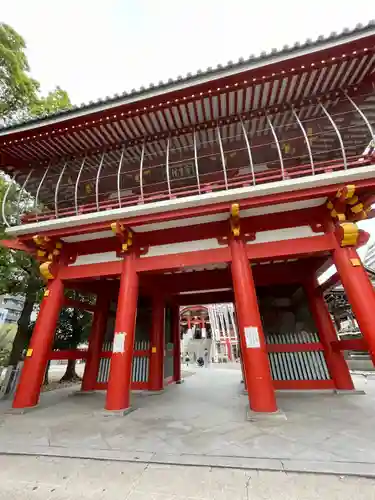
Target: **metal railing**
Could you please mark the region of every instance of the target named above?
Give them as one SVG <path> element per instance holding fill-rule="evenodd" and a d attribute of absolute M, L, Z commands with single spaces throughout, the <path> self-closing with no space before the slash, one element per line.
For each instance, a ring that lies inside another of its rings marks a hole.
<path fill-rule="evenodd" d="M 145 383 L 148 382 L 149 364 L 149 356 L 134 356 L 132 366 L 132 381 L 137 383 L 141 382 Z M 110 368 L 111 359 L 108 357 L 102 357 L 100 360 L 97 378 L 97 383 L 108 383 Z M 135 341 L 134 348 L 135 351 L 150 350 L 150 341 Z M 107 341 L 103 345 L 102 349 L 104 352 L 108 352 L 112 351 L 113 346 L 112 342 Z"/>
<path fill-rule="evenodd" d="M 370 95 L 360 96 L 355 100 L 347 95 L 339 112 L 332 112 L 328 104 L 319 103 L 297 110 L 293 108 L 271 115 L 255 116 L 245 119 L 241 117 L 235 123 L 192 130 L 180 136 L 170 136 L 155 143 L 145 140 L 143 144 L 71 159 L 62 158 L 55 164 L 50 163 L 42 170 L 34 166 L 27 176 L 15 178 L 10 182 L 18 183 L 18 215 L 10 217 L 7 212 L 7 191 L 3 198 L 2 213 L 4 224 L 8 226 L 71 216 L 202 194 L 210 192 L 253 186 L 274 182 L 282 182 L 298 177 L 311 176 L 368 165 L 374 162 L 374 130 L 367 112 L 366 100 Z"/>
<path fill-rule="evenodd" d="M 284 343 L 286 347 L 285 352 L 269 352 L 268 354 L 272 377 L 275 380 L 329 380 L 330 378 L 323 351 L 310 351 L 288 352 L 287 346 L 295 344 L 305 344 L 307 345 L 320 342 L 318 334 L 313 332 L 301 332 L 266 334 L 266 340 L 268 345 L 276 345 L 281 348 Z"/>

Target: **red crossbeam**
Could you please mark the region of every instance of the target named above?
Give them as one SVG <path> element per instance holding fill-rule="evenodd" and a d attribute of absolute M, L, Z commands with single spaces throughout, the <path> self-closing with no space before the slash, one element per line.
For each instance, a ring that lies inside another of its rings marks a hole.
<path fill-rule="evenodd" d="M 338 351 L 348 350 L 359 351 L 368 351 L 368 347 L 364 339 L 360 338 L 358 339 L 353 339 L 339 340 L 331 343 L 333 350 Z"/>
<path fill-rule="evenodd" d="M 51 351 L 49 357 L 50 360 L 73 360 L 86 359 L 87 357 L 87 352 L 89 351 L 82 349 L 76 349 L 74 350 L 59 350 Z"/>
<path fill-rule="evenodd" d="M 267 344 L 267 350 L 269 353 L 276 352 L 304 352 L 319 351 L 323 351 L 323 347 L 321 343 L 317 342 L 318 343 L 311 343 L 305 344 L 307 343 L 289 344 Z"/>
<path fill-rule="evenodd" d="M 336 389 L 332 380 L 274 380 L 273 385 L 276 390 L 331 390 Z"/>

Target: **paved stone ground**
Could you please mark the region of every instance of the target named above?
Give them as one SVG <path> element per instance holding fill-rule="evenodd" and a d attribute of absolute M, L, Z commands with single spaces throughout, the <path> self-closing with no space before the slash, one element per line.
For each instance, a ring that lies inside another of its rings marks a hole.
<path fill-rule="evenodd" d="M 81 500 L 221 500 L 350 500 L 375 500 L 375 480 L 365 478 L 263 471 L 213 468 L 130 463 L 45 457 L 0 457 L 0 500 Z"/>
<path fill-rule="evenodd" d="M 213 369 L 199 369 L 180 386 L 171 386 L 161 395 L 137 394 L 133 396 L 134 412 L 124 417 L 106 415 L 104 411 L 104 393 L 97 393 L 72 397 L 70 388 L 43 395 L 40 407 L 23 415 L 6 414 L 7 403 L 0 404 L 0 453 L 12 453 L 104 459 L 139 462 L 271 470 L 325 472 L 344 474 L 359 474 L 375 477 L 375 450 L 373 444 L 375 440 L 375 381 L 356 375 L 355 380 L 358 389 L 365 389 L 367 395 L 349 395 L 278 393 L 278 405 L 288 418 L 262 418 L 254 423 L 246 421 L 247 396 L 241 394 L 240 371 L 221 367 Z"/>

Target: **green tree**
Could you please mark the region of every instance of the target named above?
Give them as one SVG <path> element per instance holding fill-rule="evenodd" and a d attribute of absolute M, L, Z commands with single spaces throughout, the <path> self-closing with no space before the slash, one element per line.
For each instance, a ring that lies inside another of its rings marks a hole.
<path fill-rule="evenodd" d="M 29 329 L 30 318 L 34 308 L 34 304 L 40 300 L 44 283 L 39 272 L 39 265 L 33 257 L 23 251 L 11 250 L 0 245 L 0 294 L 22 295 L 25 299 L 24 306 L 18 322 L 18 327 L 9 360 L 9 364 L 16 364 L 20 359 L 23 351 L 28 343 L 30 334 Z M 11 220 L 15 213 L 17 208 L 19 187 L 14 183 L 8 193 L 6 208 L 7 220 Z M 8 183 L 4 177 L 0 177 L 0 205 L 8 187 Z M 0 227 L 0 240 L 7 239 L 4 226 L 1 222 Z"/>
<path fill-rule="evenodd" d="M 11 27 L 4 23 L 0 23 L 0 116 L 5 123 L 17 117 L 20 118 L 26 114 L 31 104 L 36 100 L 39 89 L 39 85 L 37 81 L 31 78 L 29 74 L 29 64 L 25 53 L 26 45 L 24 39 Z"/>
<path fill-rule="evenodd" d="M 27 347 L 32 331 L 31 315 L 42 299 L 45 283 L 39 273 L 39 263 L 30 255 L 22 251 L 12 250 L 0 245 L 0 294 L 22 295 L 26 300 L 18 322 L 18 326 L 8 363 L 14 365 L 21 359 L 22 353 Z M 68 307 L 62 309 L 56 333 L 54 347 L 56 349 L 76 349 L 78 344 L 87 341 L 92 321 L 92 314 L 83 310 Z M 18 202 L 19 188 L 15 183 L 8 192 L 6 209 L 7 219 L 10 220 L 14 215 Z M 66 296 L 74 300 L 95 303 L 95 298 L 91 295 L 87 295 L 71 290 L 66 290 Z M 75 361 L 69 361 L 62 380 L 73 380 L 78 377 L 75 372 Z M 0 205 L 9 184 L 4 178 L 0 176 Z M 7 239 L 4 226 L 0 223 L 0 239 Z"/>
<path fill-rule="evenodd" d="M 5 324 L 0 325 L 0 366 L 4 365 L 7 361 L 12 348 L 14 337 L 17 330 L 17 326 L 13 324 L 9 324 L 5 323 Z"/>
<path fill-rule="evenodd" d="M 54 349 L 65 350 L 69 350 L 76 349 L 80 343 L 87 342 L 92 324 L 92 314 L 84 310 L 71 307 L 64 307 L 60 313 L 59 323 L 55 334 Z M 68 360 L 66 371 L 60 382 L 78 380 L 79 378 L 75 370 L 76 364 L 76 360 Z M 66 296 L 74 300 L 88 302 L 93 304 L 95 299 L 91 296 L 83 295 L 73 290 L 67 290 Z"/>
<path fill-rule="evenodd" d="M 38 98 L 31 104 L 30 109 L 30 114 L 37 116 L 54 113 L 60 110 L 67 109 L 72 106 L 68 93 L 64 90 L 57 86 L 55 90 L 48 93 L 47 96 Z"/>
<path fill-rule="evenodd" d="M 14 121 L 53 112 L 71 107 L 70 99 L 67 92 L 58 87 L 44 98 L 39 92 L 40 84 L 30 76 L 30 69 L 25 51 L 26 47 L 24 39 L 11 27 L 4 23 L 0 23 L 0 124 L 8 124 Z M 27 346 L 30 336 L 30 318 L 35 306 L 41 299 L 44 283 L 39 273 L 39 263 L 30 255 L 21 251 L 10 250 L 0 245 L 0 295 L 4 293 L 22 295 L 25 299 L 24 307 L 18 323 L 18 327 L 9 361 L 10 364 L 16 364 L 20 359 L 23 351 Z M 20 188 L 16 183 L 12 183 L 8 192 L 5 210 L 9 223 L 17 222 L 18 215 L 19 193 Z M 0 174 L 0 204 L 9 185 L 9 181 L 6 176 Z M 21 211 L 27 211 L 28 205 L 33 206 L 32 195 L 24 194 L 21 201 Z M 0 240 L 9 238 L 5 235 L 5 228 L 1 221 L 0 226 Z"/>
<path fill-rule="evenodd" d="M 31 77 L 29 65 L 25 51 L 26 49 L 26 43 L 22 36 L 15 31 L 12 27 L 4 23 L 0 23 L 0 122 L 6 125 L 13 122 L 29 118 L 31 116 L 38 116 L 54 112 L 71 107 L 71 103 L 67 92 L 58 87 L 49 93 L 44 97 L 40 95 L 40 86 L 39 82 Z"/>

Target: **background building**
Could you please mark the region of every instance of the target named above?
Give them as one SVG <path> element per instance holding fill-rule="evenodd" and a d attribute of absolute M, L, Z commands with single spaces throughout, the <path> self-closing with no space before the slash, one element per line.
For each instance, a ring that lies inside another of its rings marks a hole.
<path fill-rule="evenodd" d="M 24 297 L 17 295 L 10 295 L 6 294 L 0 296 L 0 325 L 5 323 L 12 324 L 17 324 L 19 318 L 23 308 L 24 304 Z"/>
<path fill-rule="evenodd" d="M 365 266 L 374 270 L 375 270 L 375 241 L 373 241 L 369 246 L 365 255 L 364 262 Z"/>

